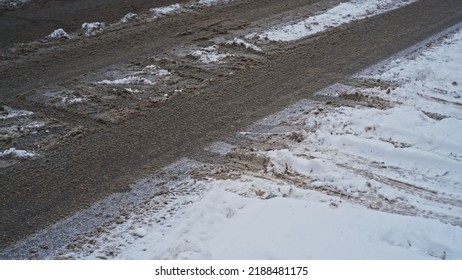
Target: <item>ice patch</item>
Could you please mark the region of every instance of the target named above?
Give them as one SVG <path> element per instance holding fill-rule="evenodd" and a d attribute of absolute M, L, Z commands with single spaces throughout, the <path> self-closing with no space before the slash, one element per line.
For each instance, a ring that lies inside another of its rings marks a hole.
<path fill-rule="evenodd" d="M 325 31 L 326 29 L 333 28 L 346 24 L 355 20 L 360 20 L 397 9 L 415 2 L 418 0 L 353 0 L 348 2 L 344 2 L 329 10 L 324 13 L 310 17 L 304 20 L 294 23 L 286 25 L 274 27 L 267 31 L 262 33 L 255 33 L 245 36 L 248 38 L 256 38 L 262 40 L 278 41 L 287 42 L 297 40 Z"/>
<path fill-rule="evenodd" d="M 69 37 L 69 35 L 64 31 L 65 30 L 61 28 L 59 29 L 54 30 L 51 34 L 46 37 L 48 39 L 64 39 L 62 38 L 68 39 Z"/>
<path fill-rule="evenodd" d="M 137 76 L 130 76 L 125 78 L 113 80 L 103 80 L 98 82 L 98 84 L 105 85 L 119 85 L 136 84 L 140 84 L 151 85 L 155 84 L 155 83 L 145 78 Z"/>
<path fill-rule="evenodd" d="M 102 30 L 106 25 L 104 22 L 94 22 L 90 23 L 83 23 L 82 25 L 82 29 L 87 36 L 93 35 L 98 32 Z"/>

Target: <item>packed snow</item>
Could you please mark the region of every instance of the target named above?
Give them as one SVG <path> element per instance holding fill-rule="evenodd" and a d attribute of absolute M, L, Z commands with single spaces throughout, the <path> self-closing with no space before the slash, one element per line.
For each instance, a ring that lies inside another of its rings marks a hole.
<path fill-rule="evenodd" d="M 254 33 L 247 36 L 249 38 L 257 38 L 261 40 L 280 41 L 288 42 L 300 39 L 325 31 L 326 29 L 333 28 L 343 25 L 356 20 L 360 20 L 403 7 L 417 1 L 418 0 L 352 0 L 347 2 L 343 2 L 322 14 L 315 15 L 301 21 L 285 25 L 274 27 L 262 33 Z"/>
<path fill-rule="evenodd" d="M 332 98 L 327 102 L 303 100 L 275 115 L 266 118 L 240 135 L 246 138 L 243 144 L 216 143 L 207 150 L 229 159 L 223 163 L 192 164 L 192 170 L 186 178 L 150 186 L 161 190 L 133 213 L 124 214 L 124 223 L 117 222 L 73 244 L 72 249 L 61 251 L 60 258 L 177 259 L 462 259 L 462 121 L 460 117 L 461 69 L 462 31 L 425 50 L 390 62 L 378 69 L 372 68 L 356 76 L 349 85 L 334 85 L 317 94 Z M 334 103 L 335 100 L 348 100 L 352 102 Z"/>

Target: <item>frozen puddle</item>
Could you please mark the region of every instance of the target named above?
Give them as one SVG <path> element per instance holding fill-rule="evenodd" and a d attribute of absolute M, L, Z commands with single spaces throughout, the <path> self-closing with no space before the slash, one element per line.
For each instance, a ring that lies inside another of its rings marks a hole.
<path fill-rule="evenodd" d="M 287 42 L 297 40 L 322 32 L 330 28 L 334 28 L 356 20 L 360 20 L 403 7 L 417 1 L 418 0 L 352 0 L 340 4 L 322 14 L 315 15 L 299 22 L 274 27 L 262 33 L 255 33 L 245 36 L 248 38 L 256 38 L 261 40 L 280 41 Z"/>

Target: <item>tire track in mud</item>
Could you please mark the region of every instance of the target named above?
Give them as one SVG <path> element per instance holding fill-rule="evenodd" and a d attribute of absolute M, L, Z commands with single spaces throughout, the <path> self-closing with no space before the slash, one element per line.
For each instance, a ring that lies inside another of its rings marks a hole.
<path fill-rule="evenodd" d="M 78 210 L 86 207 L 111 193 L 127 190 L 129 184 L 144 176 L 149 175 L 179 158 L 198 153 L 206 146 L 216 141 L 225 139 L 259 119 L 288 106 L 298 100 L 306 97 L 330 84 L 344 80 L 353 74 L 461 21 L 462 17 L 462 4 L 459 0 L 437 1 L 423 0 L 407 7 L 316 36 L 291 44 L 280 44 L 280 50 L 267 54 L 261 62 L 248 62 L 243 69 L 236 72 L 232 79 L 218 76 L 204 88 L 192 95 L 179 95 L 165 102 L 146 108 L 138 115 L 116 124 L 102 125 L 78 138 L 67 139 L 50 151 L 44 157 L 0 170 L 2 181 L 0 204 L 2 237 L 0 248 L 5 246 Z M 147 49 L 150 41 L 144 38 L 144 47 L 134 48 L 116 58 L 120 61 L 141 54 L 164 50 L 173 45 L 199 38 L 203 35 L 220 31 L 206 30 L 190 35 L 178 37 L 166 37 L 164 41 Z M 78 62 L 77 70 L 49 79 L 63 81 L 73 76 L 115 62 L 108 58 L 116 51 L 107 53 L 107 57 L 87 67 L 81 65 L 98 54 Z M 218 12 L 216 17 L 185 15 L 182 20 L 189 18 L 191 27 L 195 29 L 214 22 L 224 14 L 233 12 L 229 8 L 222 7 L 211 10 Z M 39 75 L 62 72 L 63 64 L 78 60 L 86 52 L 82 51 L 73 56 L 50 62 Z M 185 24 L 176 22 L 176 18 L 169 18 L 158 25 L 174 25 L 171 29 L 166 28 L 165 35 Z M 13 89 L 17 81 L 2 84 L 2 89 Z M 27 63 L 15 70 L 20 72 L 31 66 Z M 36 65 L 25 73 L 36 71 L 41 67 Z M 273 4 L 283 10 L 285 4 Z M 91 45 L 89 40 L 78 47 Z M 94 41 L 109 35 L 103 34 Z"/>

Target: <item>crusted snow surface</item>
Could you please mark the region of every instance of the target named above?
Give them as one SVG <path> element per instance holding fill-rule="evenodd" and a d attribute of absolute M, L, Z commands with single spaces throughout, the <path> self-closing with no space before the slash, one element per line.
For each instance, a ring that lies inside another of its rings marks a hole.
<path fill-rule="evenodd" d="M 355 20 L 360 20 L 403 7 L 417 1 L 418 0 L 350 0 L 352 1 L 343 2 L 331 9 L 321 14 L 312 16 L 300 21 L 280 26 L 276 26 L 262 33 L 253 33 L 247 36 L 249 38 L 257 38 L 262 40 L 279 41 L 292 41 L 304 38 L 324 31 L 329 28 L 334 28 L 346 24 Z"/>

